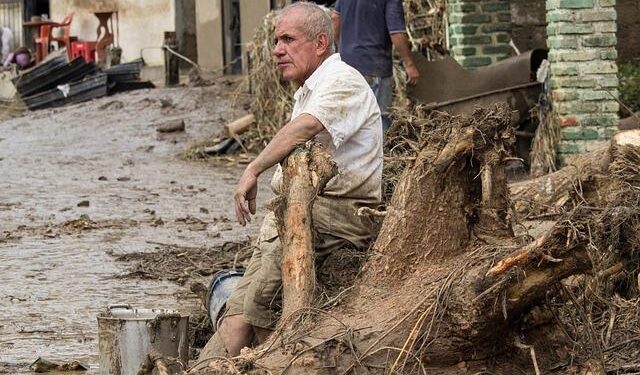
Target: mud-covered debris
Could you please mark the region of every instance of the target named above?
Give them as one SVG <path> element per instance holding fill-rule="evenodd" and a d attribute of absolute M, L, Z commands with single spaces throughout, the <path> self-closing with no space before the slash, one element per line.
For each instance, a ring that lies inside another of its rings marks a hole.
<path fill-rule="evenodd" d="M 131 179 L 130 177 L 126 176 L 120 176 L 122 177 L 117 177 L 117 181 L 123 182 L 130 181 Z"/>
<path fill-rule="evenodd" d="M 184 120 L 180 119 L 181 120 L 172 120 L 161 124 L 157 126 L 156 130 L 161 133 L 180 132 L 185 131 L 185 125 Z"/>
<path fill-rule="evenodd" d="M 202 207 L 199 208 L 201 209 L 199 209 L 201 213 L 208 214 L 209 212 L 210 211 L 206 208 Z"/>
<path fill-rule="evenodd" d="M 175 244 L 167 244 L 155 242 L 147 242 L 155 246 L 156 251 L 133 253 L 119 255 L 109 254 L 115 256 L 116 261 L 132 263 L 126 273 L 120 277 L 129 278 L 160 279 L 174 281 L 182 285 L 188 281 L 193 281 L 203 277 L 211 275 L 218 271 L 246 265 L 253 251 L 251 239 L 240 242 L 227 242 L 219 246 L 211 247 L 187 247 Z"/>
<path fill-rule="evenodd" d="M 109 179 L 105 176 L 101 176 L 97 178 L 99 179 L 97 180 L 102 181 L 106 181 Z"/>
<path fill-rule="evenodd" d="M 171 99 L 161 98 L 160 100 L 160 104 L 161 108 L 173 108 L 174 106 L 173 102 Z"/>
<path fill-rule="evenodd" d="M 74 371 L 85 371 L 89 370 L 89 367 L 76 360 L 69 361 L 61 364 L 44 359 L 40 357 L 29 366 L 31 370 L 37 373 L 55 372 Z"/>
<path fill-rule="evenodd" d="M 89 207 L 90 205 L 90 201 L 88 200 L 84 200 L 80 201 L 77 205 L 77 207 Z"/>

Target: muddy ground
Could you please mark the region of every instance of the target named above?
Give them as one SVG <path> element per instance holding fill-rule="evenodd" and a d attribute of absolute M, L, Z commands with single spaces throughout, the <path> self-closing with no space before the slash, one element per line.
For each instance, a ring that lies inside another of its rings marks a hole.
<path fill-rule="evenodd" d="M 240 247 L 226 245 L 225 251 L 220 251 L 222 244 L 243 241 L 257 233 L 263 209 L 248 227 L 243 228 L 234 223 L 231 195 L 244 166 L 236 163 L 189 161 L 179 157 L 182 151 L 220 131 L 225 122 L 245 112 L 241 108 L 231 109 L 234 85 L 221 81 L 211 87 L 158 89 L 126 93 L 73 106 L 27 113 L 22 117 L 0 122 L 0 373 L 27 373 L 29 364 L 39 357 L 57 361 L 79 360 L 92 366 L 90 373 L 97 373 L 97 333 L 96 314 L 108 304 L 129 303 L 136 307 L 176 309 L 187 314 L 201 309 L 199 300 L 187 288 L 191 279 L 209 280 L 208 273 L 229 264 Z M 139 253 L 167 253 L 177 249 L 197 249 L 200 261 L 217 260 L 208 272 L 163 275 L 158 273 L 150 275 Z M 187 132 L 162 134 L 155 131 L 158 124 L 171 119 L 184 119 Z M 262 208 L 271 195 L 267 187 L 269 173 L 261 177 L 258 207 Z"/>

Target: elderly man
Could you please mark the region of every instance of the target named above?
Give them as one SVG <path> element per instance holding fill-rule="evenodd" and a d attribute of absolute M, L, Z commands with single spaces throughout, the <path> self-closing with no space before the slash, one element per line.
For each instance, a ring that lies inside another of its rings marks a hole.
<path fill-rule="evenodd" d="M 313 208 L 314 242 L 316 261 L 335 249 L 346 246 L 365 248 L 372 237 L 373 228 L 371 220 L 354 215 L 358 207 L 376 207 L 381 199 L 382 151 L 382 132 L 380 112 L 373 93 L 364 78 L 353 68 L 342 62 L 339 55 L 335 54 L 331 19 L 325 11 L 316 5 L 308 2 L 298 2 L 284 8 L 277 17 L 275 30 L 276 44 L 273 54 L 284 79 L 293 81 L 300 86 L 295 95 L 295 104 L 290 122 L 283 126 L 261 153 L 248 165 L 239 181 L 234 197 L 236 215 L 242 225 L 251 220 L 251 214 L 255 213 L 258 176 L 287 157 L 296 146 L 314 138 L 325 146 L 338 166 L 339 174 L 329 182 L 322 195 L 317 198 Z M 280 297 L 282 248 L 274 222 L 274 214 L 270 212 L 265 217 L 254 253 L 243 277 L 227 302 L 227 310 L 215 334 L 201 354 L 201 359 L 213 356 L 236 356 L 242 348 L 264 340 L 272 330 L 278 318 L 276 306 Z M 279 167 L 273 180 L 281 175 Z"/>

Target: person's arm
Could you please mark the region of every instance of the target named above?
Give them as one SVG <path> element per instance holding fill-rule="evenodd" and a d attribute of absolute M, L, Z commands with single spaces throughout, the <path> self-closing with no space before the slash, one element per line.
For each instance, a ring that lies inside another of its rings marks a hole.
<path fill-rule="evenodd" d="M 339 45 L 340 31 L 340 15 L 337 11 L 333 10 L 331 15 L 333 27 L 334 34 L 334 38 L 336 47 L 337 49 Z"/>
<path fill-rule="evenodd" d="M 406 33 L 402 32 L 398 32 L 390 35 L 391 37 L 392 43 L 402 58 L 404 67 L 407 74 L 407 83 L 411 85 L 415 85 L 420 77 L 420 74 L 412 58 L 411 49 Z"/>
<path fill-rule="evenodd" d="M 250 215 L 256 213 L 257 180 L 259 175 L 274 165 L 280 162 L 292 152 L 296 146 L 309 140 L 324 129 L 322 123 L 314 117 L 308 114 L 301 114 L 281 128 L 265 148 L 246 168 L 239 182 L 234 195 L 235 210 L 237 218 L 240 224 L 244 226 L 246 223 L 251 221 Z"/>

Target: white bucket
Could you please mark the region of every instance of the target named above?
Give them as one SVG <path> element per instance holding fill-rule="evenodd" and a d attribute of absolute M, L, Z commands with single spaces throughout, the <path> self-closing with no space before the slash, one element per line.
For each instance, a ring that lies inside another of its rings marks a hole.
<path fill-rule="evenodd" d="M 98 326 L 100 365 L 100 375 L 136 375 L 142 364 L 146 362 L 149 351 L 154 348 L 164 356 L 176 358 L 186 365 L 188 360 L 189 347 L 188 336 L 188 315 L 184 316 L 174 311 L 159 309 L 134 309 L 127 305 L 108 306 L 107 311 L 98 315 Z"/>

